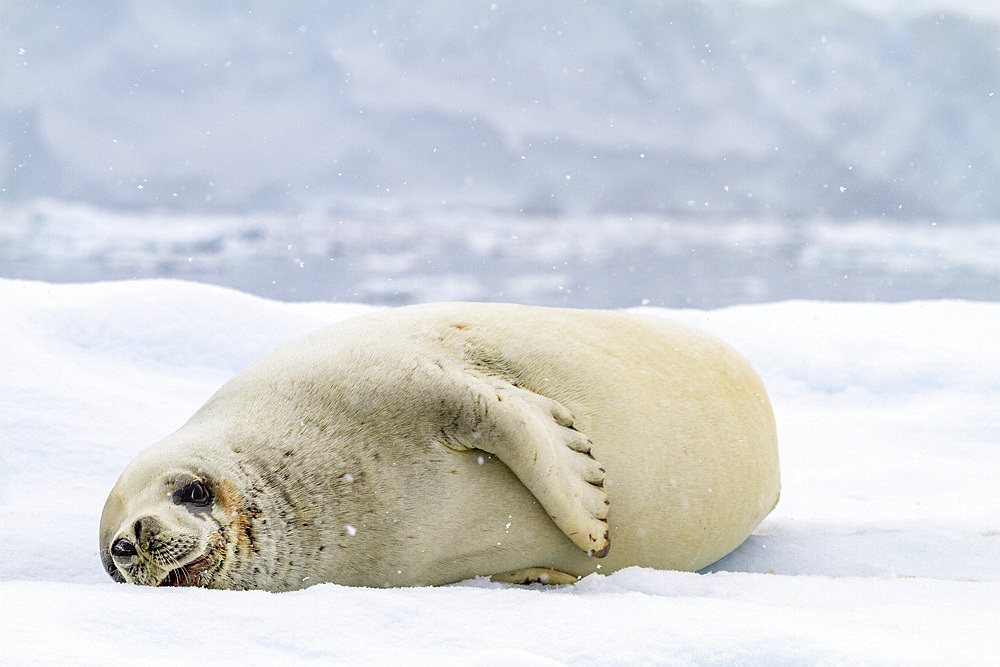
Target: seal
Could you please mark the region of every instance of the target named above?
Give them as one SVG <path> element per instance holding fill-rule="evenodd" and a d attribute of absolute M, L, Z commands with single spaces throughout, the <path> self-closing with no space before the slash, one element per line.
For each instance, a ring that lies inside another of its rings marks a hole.
<path fill-rule="evenodd" d="M 99 537 L 101 560 L 113 579 L 136 584 L 287 591 L 322 582 L 377 587 L 444 584 L 482 575 L 509 582 L 570 583 L 594 571 L 609 572 L 629 566 L 697 571 L 737 548 L 776 504 L 780 487 L 776 429 L 762 380 L 746 360 L 726 344 L 698 330 L 660 318 L 613 312 L 542 308 L 507 304 L 443 303 L 381 311 L 322 329 L 267 354 L 231 379 L 181 428 L 139 454 L 122 472 L 103 509 Z"/>

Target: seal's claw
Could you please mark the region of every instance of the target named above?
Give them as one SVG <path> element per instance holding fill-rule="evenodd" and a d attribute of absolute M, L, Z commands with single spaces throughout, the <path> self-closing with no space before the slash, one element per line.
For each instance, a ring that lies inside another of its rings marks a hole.
<path fill-rule="evenodd" d="M 593 556 L 597 558 L 604 558 L 609 553 L 611 544 L 610 542 L 609 531 L 605 531 L 603 538 L 604 544 L 601 548 L 593 552 Z"/>

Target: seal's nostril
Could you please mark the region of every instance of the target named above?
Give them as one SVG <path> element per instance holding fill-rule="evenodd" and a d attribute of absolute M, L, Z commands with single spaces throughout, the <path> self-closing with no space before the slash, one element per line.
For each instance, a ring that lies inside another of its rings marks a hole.
<path fill-rule="evenodd" d="M 121 538 L 114 542 L 111 548 L 111 553 L 118 558 L 129 558 L 136 555 L 136 549 L 132 542 L 124 538 Z"/>

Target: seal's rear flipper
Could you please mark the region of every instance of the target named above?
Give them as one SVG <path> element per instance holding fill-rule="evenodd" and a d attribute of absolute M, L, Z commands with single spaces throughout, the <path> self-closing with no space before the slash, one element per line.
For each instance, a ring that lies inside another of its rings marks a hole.
<path fill-rule="evenodd" d="M 564 585 L 576 583 L 580 578 L 576 576 L 560 571 L 542 567 L 530 567 L 524 569 L 501 573 L 491 576 L 492 581 L 501 583 L 526 584 L 539 583 L 549 585 Z"/>
<path fill-rule="evenodd" d="M 611 547 L 607 519 L 609 501 L 603 485 L 605 470 L 590 454 L 591 442 L 583 433 L 575 430 L 571 413 L 558 402 L 497 378 L 481 378 L 469 375 L 470 388 L 476 395 L 474 401 L 463 395 L 455 407 L 459 416 L 452 425 L 456 432 L 448 432 L 445 444 L 455 449 L 479 449 L 494 454 L 505 463 L 535 497 L 559 528 L 580 548 L 596 557 L 604 557 Z"/>

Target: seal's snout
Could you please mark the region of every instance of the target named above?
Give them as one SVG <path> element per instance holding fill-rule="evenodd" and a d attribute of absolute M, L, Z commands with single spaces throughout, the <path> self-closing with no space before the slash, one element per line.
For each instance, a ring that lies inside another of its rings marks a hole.
<path fill-rule="evenodd" d="M 158 535 L 162 534 L 163 530 L 163 525 L 155 516 L 149 515 L 136 520 L 133 525 L 133 533 L 135 537 L 135 545 L 145 553 L 150 554 L 154 549 L 155 543 Z"/>
<path fill-rule="evenodd" d="M 138 554 L 137 550 L 134 543 L 125 537 L 121 537 L 113 542 L 109 548 L 101 554 L 103 564 L 107 573 L 117 582 L 122 583 L 126 581 L 122 568 L 128 566 Z"/>
<path fill-rule="evenodd" d="M 124 575 L 118 567 L 112 554 L 120 539 L 110 547 L 103 548 L 100 554 L 103 567 L 109 576 L 115 581 L 123 584 L 126 580 Z"/>
<path fill-rule="evenodd" d="M 159 524 L 156 520 L 149 517 L 144 517 L 132 523 L 131 532 L 127 529 L 123 530 L 102 555 L 105 567 L 110 576 L 117 581 L 125 581 L 124 570 L 130 567 L 140 555 L 140 550 L 145 553 L 149 550 L 139 545 L 148 545 L 151 539 L 152 532 L 158 528 Z"/>

